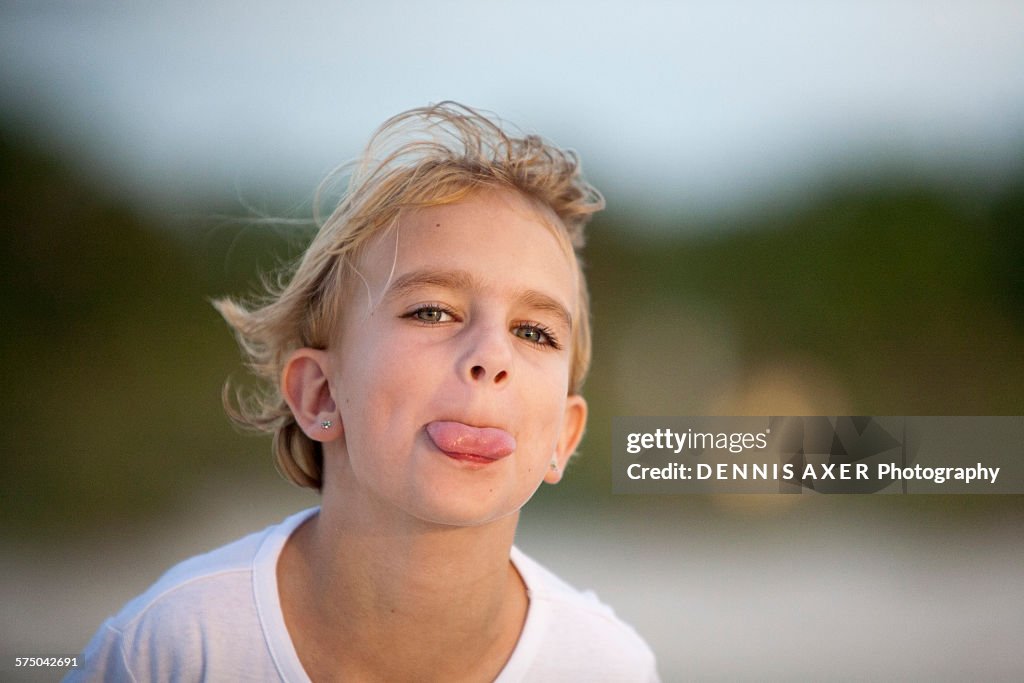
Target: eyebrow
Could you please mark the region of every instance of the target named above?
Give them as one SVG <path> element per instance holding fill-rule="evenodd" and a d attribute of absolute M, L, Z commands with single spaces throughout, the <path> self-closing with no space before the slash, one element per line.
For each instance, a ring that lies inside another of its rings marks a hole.
<path fill-rule="evenodd" d="M 452 290 L 479 290 L 485 288 L 482 282 L 471 273 L 463 270 L 440 270 L 423 269 L 407 273 L 393 280 L 384 294 L 384 299 L 389 299 L 407 294 L 425 287 L 435 287 Z M 533 289 L 522 289 L 514 292 L 513 297 L 521 304 L 531 309 L 552 313 L 571 331 L 573 327 L 573 319 L 567 308 L 553 297 Z"/>

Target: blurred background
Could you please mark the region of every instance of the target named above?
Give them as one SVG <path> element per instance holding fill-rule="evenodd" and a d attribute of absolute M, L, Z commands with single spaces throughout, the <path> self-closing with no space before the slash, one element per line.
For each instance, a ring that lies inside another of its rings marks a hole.
<path fill-rule="evenodd" d="M 1008 0 L 703 2 L 329 3 L 228 2 L 126 3 L 4 2 L 0 7 L 0 316 L 5 409 L 0 414 L 2 528 L 0 649 L 5 680 L 14 680 L 13 656 L 78 653 L 102 621 L 175 562 L 316 504 L 316 496 L 287 485 L 274 471 L 268 439 L 237 434 L 220 410 L 221 385 L 245 377 L 234 341 L 208 300 L 254 292 L 260 273 L 288 262 L 309 240 L 312 190 L 330 169 L 356 155 L 376 125 L 401 110 L 449 98 L 480 107 L 581 153 L 589 177 L 608 197 L 609 209 L 593 223 L 587 255 L 597 341 L 587 393 L 593 412 L 581 454 L 560 487 L 544 487 L 523 514 L 519 545 L 579 587 L 592 588 L 651 643 L 667 681 L 792 679 L 1019 680 L 1024 674 L 1023 498 L 1019 496 L 613 496 L 610 492 L 610 422 L 613 415 L 1021 415 L 1024 403 L 1024 5 Z"/>

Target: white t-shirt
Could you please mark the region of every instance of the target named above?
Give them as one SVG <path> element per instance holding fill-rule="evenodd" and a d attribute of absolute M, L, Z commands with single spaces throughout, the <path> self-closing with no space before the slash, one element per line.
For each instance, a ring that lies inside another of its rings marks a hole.
<path fill-rule="evenodd" d="M 293 530 L 318 510 L 314 508 L 294 515 L 278 524 L 175 566 L 144 593 L 128 603 L 121 612 L 104 623 L 83 652 L 83 665 L 70 671 L 66 681 L 268 681 L 309 682 L 286 628 L 279 598 L 276 567 L 281 551 Z M 578 592 L 514 547 L 510 557 L 528 589 L 529 605 L 525 624 L 513 653 L 495 682 L 538 681 L 623 681 L 648 683 L 658 680 L 654 656 L 644 640 L 592 594 Z"/>

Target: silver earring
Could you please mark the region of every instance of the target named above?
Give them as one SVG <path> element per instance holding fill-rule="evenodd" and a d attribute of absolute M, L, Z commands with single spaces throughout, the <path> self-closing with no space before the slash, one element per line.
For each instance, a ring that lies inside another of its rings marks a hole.
<path fill-rule="evenodd" d="M 332 421 L 328 419 L 329 420 L 323 420 L 320 425 L 323 430 L 327 430 L 329 429 L 333 426 L 333 422 Z"/>
<path fill-rule="evenodd" d="M 553 472 L 557 472 L 559 468 L 557 460 L 555 456 L 553 456 L 551 461 L 550 464 L 550 470 Z"/>

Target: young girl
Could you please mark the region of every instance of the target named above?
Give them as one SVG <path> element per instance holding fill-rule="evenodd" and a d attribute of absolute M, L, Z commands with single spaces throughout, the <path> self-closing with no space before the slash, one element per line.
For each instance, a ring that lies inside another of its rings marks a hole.
<path fill-rule="evenodd" d="M 242 423 L 273 433 L 277 462 L 289 480 L 322 492 L 321 507 L 177 566 L 100 628 L 71 680 L 504 681 L 657 681 L 654 657 L 642 639 L 593 596 L 573 589 L 512 546 L 520 509 L 543 481 L 557 484 L 583 433 L 588 408 L 580 392 L 590 359 L 588 297 L 579 259 L 584 224 L 604 203 L 599 193 L 582 179 L 576 157 L 533 136 L 513 138 L 492 120 L 465 106 L 445 103 L 400 114 L 382 125 L 353 171 L 347 196 L 322 226 L 288 283 L 251 309 L 228 299 L 217 302 L 255 371 L 272 389 L 233 414 Z"/>

